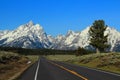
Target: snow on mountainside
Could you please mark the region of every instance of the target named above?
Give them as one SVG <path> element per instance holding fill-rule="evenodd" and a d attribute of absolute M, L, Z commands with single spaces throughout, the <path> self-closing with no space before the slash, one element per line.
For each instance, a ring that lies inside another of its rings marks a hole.
<path fill-rule="evenodd" d="M 6 30 L 4 31 L 0 31 L 0 38 L 4 35 L 8 34 L 10 31 Z"/>
<path fill-rule="evenodd" d="M 84 30 L 80 32 L 76 32 L 69 30 L 66 35 L 59 35 L 56 37 L 55 38 L 50 35 L 47 35 L 44 31 L 42 27 L 38 24 L 33 24 L 33 23 L 31 20 L 30 22 L 24 25 L 19 26 L 16 30 L 10 31 L 0 31 L 0 46 L 10 46 L 26 48 L 44 48 L 61 49 L 67 50 L 70 49 L 77 49 L 79 46 L 82 47 L 90 49 L 92 47 L 89 44 L 89 37 L 90 37 L 88 32 L 90 27 L 88 27 Z M 111 45 L 110 50 L 111 51 L 120 51 L 120 31 L 119 33 L 116 29 L 108 27 L 105 32 L 105 36 L 106 34 L 110 35 L 108 37 L 108 43 Z"/>
<path fill-rule="evenodd" d="M 88 48 L 88 49 L 92 47 L 89 45 L 89 37 L 90 37 L 88 32 L 90 27 L 87 27 L 86 29 L 80 32 L 78 32 L 68 31 L 67 35 L 61 39 L 61 38 L 58 37 L 56 38 L 60 40 L 56 43 L 59 43 L 58 47 L 60 45 L 64 46 L 61 44 L 65 44 L 63 45 L 67 47 L 65 48 L 66 47 L 62 48 L 56 48 L 59 49 L 75 49 L 79 47 L 80 46 L 81 47 Z M 105 32 L 105 36 L 106 34 L 110 35 L 108 37 L 108 44 L 110 44 L 111 45 L 110 50 L 111 51 L 120 51 L 119 47 L 120 49 L 120 31 L 119 33 L 116 29 L 108 27 Z"/>
<path fill-rule="evenodd" d="M 120 47 L 120 31 L 119 33 L 116 29 L 108 27 L 105 33 L 106 34 L 110 35 L 108 37 L 108 42 L 111 46 L 110 51 L 120 51 L 120 48 L 119 50 L 118 48 L 117 50 L 116 47 L 117 49 L 119 45 L 119 49 Z"/>
<path fill-rule="evenodd" d="M 29 48 L 48 48 L 51 43 L 50 43 L 46 33 L 44 32 L 42 27 L 38 24 L 34 25 L 32 21 L 30 21 L 30 22 L 24 25 L 22 25 L 15 30 L 8 33 L 9 34 L 4 35 L 0 38 L 0 42 L 3 44 L 0 44 L 0 45 L 5 46 L 12 46 L 16 47 Z"/>

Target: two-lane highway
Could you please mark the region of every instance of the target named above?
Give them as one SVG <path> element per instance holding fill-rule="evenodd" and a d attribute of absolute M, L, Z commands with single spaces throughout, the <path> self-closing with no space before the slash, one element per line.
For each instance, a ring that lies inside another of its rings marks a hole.
<path fill-rule="evenodd" d="M 51 61 L 44 58 L 41 58 L 27 70 L 23 73 L 19 79 L 20 80 L 120 80 L 120 75 L 111 73 L 98 70 L 88 68 L 84 67 L 77 66 L 72 64 L 62 63 L 64 62 Z"/>

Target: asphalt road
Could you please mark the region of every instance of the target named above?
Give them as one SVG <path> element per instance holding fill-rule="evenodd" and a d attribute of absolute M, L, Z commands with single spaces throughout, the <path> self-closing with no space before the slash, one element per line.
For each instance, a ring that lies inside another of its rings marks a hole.
<path fill-rule="evenodd" d="M 19 80 L 120 80 L 120 75 L 112 73 L 102 71 L 88 68 L 86 67 L 82 67 L 71 64 L 63 63 L 64 62 L 51 61 L 44 58 L 39 59 L 35 64 L 34 64 L 29 68 L 20 76 Z"/>

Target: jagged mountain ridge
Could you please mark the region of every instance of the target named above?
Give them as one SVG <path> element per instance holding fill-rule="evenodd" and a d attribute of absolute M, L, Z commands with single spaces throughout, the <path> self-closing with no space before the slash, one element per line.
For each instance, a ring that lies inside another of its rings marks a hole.
<path fill-rule="evenodd" d="M 47 35 L 44 31 L 42 27 L 38 24 L 33 24 L 33 23 L 31 20 L 29 23 L 19 26 L 18 28 L 12 31 L 0 31 L 0 46 L 9 46 L 14 47 L 31 48 L 44 48 L 61 49 L 67 50 L 70 49 L 75 49 L 79 47 L 79 46 L 82 47 L 90 49 L 92 47 L 89 44 L 89 36 L 90 38 L 88 31 L 89 31 L 89 27 L 88 27 L 84 30 L 80 32 L 76 32 L 69 30 L 66 35 L 59 35 L 56 37 L 55 38 L 50 35 Z M 116 29 L 108 27 L 106 31 L 105 30 L 105 34 L 106 34 L 110 35 L 108 37 L 108 42 L 111 46 L 109 50 L 112 51 L 120 51 L 120 31 L 119 33 Z"/>
<path fill-rule="evenodd" d="M 63 37 L 61 36 L 59 37 L 62 37 L 62 38 L 57 37 L 57 39 L 59 39 L 58 43 L 61 44 L 65 44 L 61 46 L 63 46 L 63 47 L 67 46 L 67 49 L 69 46 L 69 49 L 75 49 L 79 47 L 79 46 L 82 47 L 89 49 L 93 48 L 89 45 L 89 39 L 90 37 L 88 32 L 90 27 L 87 27 L 86 29 L 80 32 L 68 31 L 67 35 L 65 37 L 63 34 Z M 119 33 L 116 29 L 108 27 L 105 32 L 105 36 L 106 34 L 110 35 L 108 37 L 108 44 L 110 44 L 111 48 L 110 46 L 109 51 L 120 51 L 119 47 L 120 49 L 120 31 Z"/>
<path fill-rule="evenodd" d="M 3 46 L 19 47 L 26 48 L 48 48 L 50 46 L 51 42 L 50 43 L 46 33 L 44 31 L 42 27 L 38 24 L 35 24 L 35 26 L 31 20 L 30 22 L 24 25 L 19 26 L 17 29 L 10 32 L 2 36 L 1 36 L 0 40 L 1 44 L 0 45 Z"/>

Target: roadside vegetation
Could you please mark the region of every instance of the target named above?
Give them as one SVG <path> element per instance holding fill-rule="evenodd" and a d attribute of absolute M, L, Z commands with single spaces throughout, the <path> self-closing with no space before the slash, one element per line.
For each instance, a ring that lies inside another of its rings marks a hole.
<path fill-rule="evenodd" d="M 120 53 L 103 53 L 110 51 L 108 50 L 110 46 L 107 42 L 109 41 L 107 40 L 108 34 L 104 35 L 105 30 L 107 29 L 107 25 L 105 24 L 104 20 L 95 20 L 91 27 L 90 28 L 89 32 L 90 38 L 90 46 L 87 47 L 91 47 L 91 51 L 90 49 L 86 49 L 82 47 L 80 47 L 76 50 L 63 50 L 45 49 L 27 49 L 23 48 L 9 47 L 0 47 L 1 52 L 0 53 L 0 80 L 8 80 L 9 78 L 10 77 L 17 73 L 18 73 L 17 76 L 19 75 L 38 59 L 38 55 L 43 55 L 47 58 L 51 60 L 57 61 L 61 61 L 75 64 L 83 66 L 91 67 L 94 68 L 108 71 L 118 73 L 120 74 Z M 13 80 L 16 76 L 13 78 L 10 79 Z M 6 51 L 8 52 L 5 52 Z M 98 54 L 95 54 L 96 53 Z"/>
<path fill-rule="evenodd" d="M 55 56 L 51 55 L 47 56 L 47 60 L 48 59 L 56 61 L 61 61 L 74 64 L 78 65 L 83 66 L 94 68 L 103 70 L 111 72 L 119 73 L 120 75 L 120 53 L 102 53 L 100 54 L 92 54 L 79 56 L 71 55 L 53 55 Z"/>
<path fill-rule="evenodd" d="M 21 55 L 16 53 L 10 52 L 0 51 L 0 80 L 13 80 L 19 76 L 23 71 L 24 73 L 24 69 L 25 70 L 31 65 L 38 59 L 38 56 L 29 56 L 31 55 L 27 56 Z"/>

